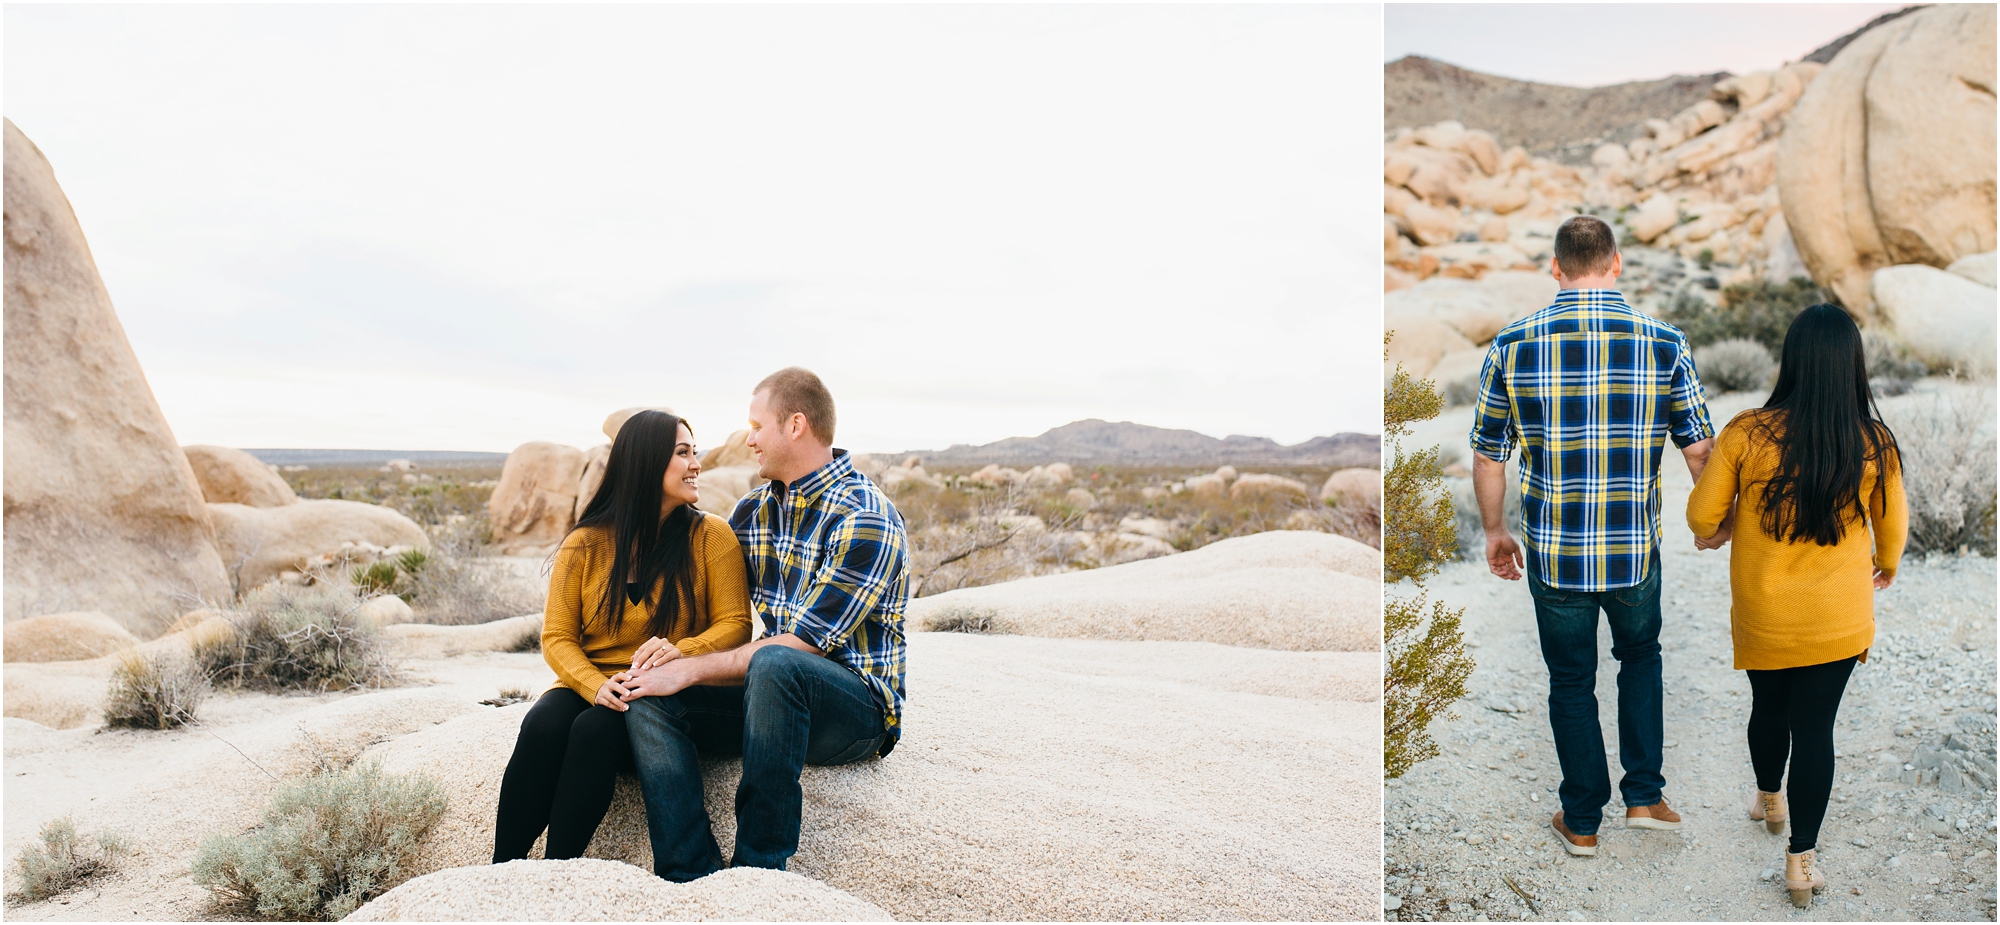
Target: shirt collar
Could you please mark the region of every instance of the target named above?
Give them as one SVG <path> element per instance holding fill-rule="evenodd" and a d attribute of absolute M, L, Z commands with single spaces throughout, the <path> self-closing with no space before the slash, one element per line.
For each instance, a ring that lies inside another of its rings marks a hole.
<path fill-rule="evenodd" d="M 1605 288 L 1594 288 L 1592 289 L 1563 289 L 1558 291 L 1554 304 L 1559 305 L 1571 305 L 1585 303 L 1608 304 L 1614 303 L 1622 305 L 1626 303 L 1620 290 Z"/>
<path fill-rule="evenodd" d="M 833 448 L 834 459 L 789 484 L 772 482 L 780 496 L 797 503 L 808 503 L 832 485 L 854 471 L 846 449 Z"/>

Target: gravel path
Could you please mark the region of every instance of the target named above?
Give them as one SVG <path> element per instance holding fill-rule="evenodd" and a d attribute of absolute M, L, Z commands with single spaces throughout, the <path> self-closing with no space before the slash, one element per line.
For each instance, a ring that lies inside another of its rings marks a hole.
<path fill-rule="evenodd" d="M 1782 883 L 1785 839 L 1748 820 L 1744 812 L 1753 779 L 1743 735 L 1751 695 L 1744 673 L 1730 669 L 1727 561 L 1722 553 L 1697 554 L 1676 511 L 1684 510 L 1688 476 L 1670 452 L 1664 568 L 1665 796 L 1687 823 L 1679 833 L 1622 829 L 1622 806 L 1613 795 L 1596 858 L 1567 858 L 1549 827 L 1560 777 L 1547 718 L 1547 673 L 1540 658 L 1531 600 L 1524 586 L 1492 577 L 1481 563 L 1454 563 L 1429 583 L 1434 597 L 1465 608 L 1464 626 L 1478 666 L 1453 719 L 1432 726 L 1443 753 L 1385 788 L 1385 917 L 1394 920 L 1993 920 L 1995 913 L 1994 801 L 1995 563 L 1979 556 L 1906 560 L 1894 587 L 1877 595 L 1878 645 L 1850 681 L 1836 733 L 1837 777 L 1819 848 L 1829 887 L 1809 911 L 1792 908 Z M 1609 657 L 1609 632 L 1600 629 L 1599 698 L 1606 741 L 1616 748 L 1616 662 Z M 1948 738 L 1974 750 L 1941 749 Z"/>

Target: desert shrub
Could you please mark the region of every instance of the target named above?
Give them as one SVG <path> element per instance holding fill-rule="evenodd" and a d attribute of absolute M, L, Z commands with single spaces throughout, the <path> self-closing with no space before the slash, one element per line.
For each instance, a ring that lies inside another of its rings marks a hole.
<path fill-rule="evenodd" d="M 976 634 L 989 634 L 1005 632 L 1000 621 L 990 612 L 971 608 L 953 607 L 942 611 L 929 619 L 927 629 L 937 632 L 952 632 Z"/>
<path fill-rule="evenodd" d="M 1861 334 L 1868 377 L 1878 396 L 1893 396 L 1908 392 L 1911 382 L 1923 378 L 1929 371 L 1925 363 L 1914 356 L 1906 345 L 1874 328 L 1864 328 Z"/>
<path fill-rule="evenodd" d="M 356 587 L 369 594 L 384 594 L 392 592 L 401 576 L 395 562 L 390 560 L 384 560 L 354 568 L 351 574 L 351 581 Z"/>
<path fill-rule="evenodd" d="M 38 902 L 86 885 L 94 879 L 112 872 L 118 860 L 130 852 L 123 837 L 111 832 L 98 832 L 91 840 L 95 847 L 88 847 L 70 817 L 63 816 L 42 825 L 37 841 L 27 844 L 16 857 L 21 888 L 7 898 L 12 902 Z"/>
<path fill-rule="evenodd" d="M 195 648 L 196 662 L 214 682 L 267 690 L 299 690 L 320 692 L 381 684 L 394 678 L 393 666 L 384 652 L 380 630 L 357 613 L 362 602 L 349 588 L 323 583 L 305 587 L 275 584 L 253 591 L 223 613 L 234 631 L 226 638 L 206 639 Z"/>
<path fill-rule="evenodd" d="M 418 622 L 451 625 L 476 624 L 543 611 L 547 589 L 539 582 L 514 575 L 502 564 L 482 555 L 487 549 L 488 522 L 483 514 L 447 525 L 428 528 L 433 544 L 428 553 L 412 550 L 394 562 L 399 583 L 393 587 L 411 604 Z"/>
<path fill-rule="evenodd" d="M 1807 278 L 1795 277 L 1782 285 L 1763 281 L 1727 286 L 1721 290 L 1721 304 L 1713 307 L 1700 298 L 1685 293 L 1676 299 L 1661 317 L 1684 332 L 1692 346 L 1700 347 L 1720 341 L 1735 339 L 1752 339 L 1775 353 L 1781 349 L 1784 336 L 1792 321 L 1804 308 L 1831 300 Z"/>
<path fill-rule="evenodd" d="M 541 639 L 542 635 L 540 626 L 532 626 L 525 630 L 505 651 L 513 653 L 541 652 Z"/>
<path fill-rule="evenodd" d="M 1995 553 L 1995 479 L 1996 449 L 1993 394 L 1990 386 L 1956 385 L 1933 393 L 1907 396 L 1883 409 L 1884 419 L 1896 437 L 1902 454 L 1904 485 L 1909 511 L 1908 552 L 1954 551 L 1964 547 L 1990 556 Z"/>
<path fill-rule="evenodd" d="M 1476 665 L 1465 651 L 1460 623 L 1463 611 L 1429 601 L 1421 583 L 1455 553 L 1459 538 L 1452 498 L 1444 491 L 1437 446 L 1406 452 L 1402 444 L 1412 423 L 1436 417 L 1442 409 L 1442 399 L 1425 380 L 1414 379 L 1398 366 L 1385 397 L 1384 437 L 1390 441 L 1392 463 L 1383 476 L 1383 550 L 1385 581 L 1409 580 L 1419 589 L 1415 597 L 1385 594 L 1383 613 L 1384 674 L 1384 776 L 1399 777 L 1416 764 L 1440 753 L 1427 731 L 1429 723 L 1465 695 L 1465 683 Z"/>
<path fill-rule="evenodd" d="M 199 707 L 211 691 L 211 681 L 191 657 L 175 652 L 159 652 L 143 655 L 128 650 L 113 671 L 111 687 L 104 712 L 104 722 L 107 727 L 164 730 L 195 722 Z"/>
<path fill-rule="evenodd" d="M 1703 386 L 1715 393 L 1758 390 L 1769 386 L 1778 368 L 1770 351 L 1756 341 L 1741 338 L 1719 341 L 1697 348 L 1692 356 Z"/>
<path fill-rule="evenodd" d="M 388 775 L 372 764 L 347 770 L 321 772 L 279 788 L 256 830 L 241 836 L 216 835 L 201 843 L 192 866 L 194 882 L 210 889 L 222 903 L 265 918 L 337 920 L 403 880 L 419 842 L 443 815 L 447 804 L 441 785 L 425 775 Z"/>

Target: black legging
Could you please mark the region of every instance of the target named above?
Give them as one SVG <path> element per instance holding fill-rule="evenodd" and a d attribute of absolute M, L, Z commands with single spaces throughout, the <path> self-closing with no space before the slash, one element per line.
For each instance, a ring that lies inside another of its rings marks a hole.
<path fill-rule="evenodd" d="M 1748 727 L 1748 745 L 1759 790 L 1776 793 L 1784 779 L 1788 751 L 1791 765 L 1788 792 L 1791 828 L 1789 851 L 1797 853 L 1815 848 L 1834 777 L 1833 729 L 1844 688 L 1859 656 L 1823 664 L 1785 669 L 1747 671 L 1754 697 Z"/>
<path fill-rule="evenodd" d="M 493 864 L 526 858 L 537 836 L 548 829 L 544 857 L 551 860 L 581 858 L 610 804 L 617 770 L 632 767 L 623 713 L 592 704 L 565 687 L 543 693 L 525 717 L 501 785 L 496 822 Z"/>

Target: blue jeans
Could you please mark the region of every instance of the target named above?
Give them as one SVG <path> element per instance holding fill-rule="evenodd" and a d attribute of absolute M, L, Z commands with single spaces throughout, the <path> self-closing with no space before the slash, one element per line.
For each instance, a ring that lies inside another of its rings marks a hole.
<path fill-rule="evenodd" d="M 779 645 L 767 645 L 753 653 L 743 687 L 697 686 L 670 696 L 633 700 L 625 721 L 645 803 L 656 876 L 683 883 L 722 869 L 721 859 L 704 801 L 698 754 L 742 753 L 742 772 L 735 798 L 737 837 L 732 865 L 782 869 L 799 845 L 802 798 L 799 779 L 805 765 L 827 766 L 857 762 L 876 755 L 887 736 L 882 709 L 874 694 L 853 671 L 829 659 Z"/>
<path fill-rule="evenodd" d="M 1663 715 L 1662 667 L 1659 642 L 1661 567 L 1656 556 L 1645 581 L 1633 587 L 1597 592 L 1572 591 L 1545 586 L 1530 569 L 1526 577 L 1534 600 L 1541 648 L 1550 676 L 1549 715 L 1563 780 L 1559 790 L 1566 828 L 1578 835 L 1595 835 L 1611 795 L 1596 694 L 1598 611 L 1603 611 L 1613 639 L 1611 653 L 1620 663 L 1618 678 L 1618 719 L 1621 764 L 1625 772 L 1619 787 L 1627 808 L 1661 803 Z"/>

